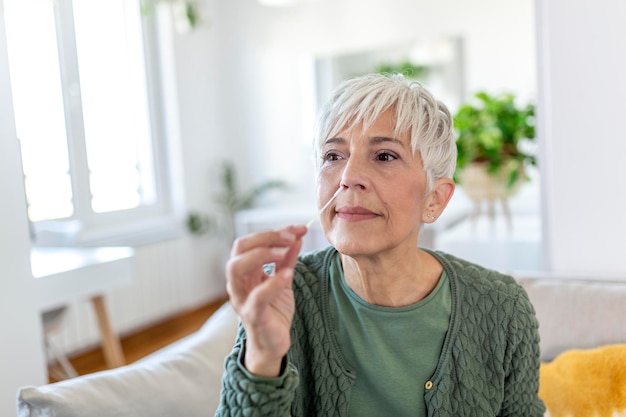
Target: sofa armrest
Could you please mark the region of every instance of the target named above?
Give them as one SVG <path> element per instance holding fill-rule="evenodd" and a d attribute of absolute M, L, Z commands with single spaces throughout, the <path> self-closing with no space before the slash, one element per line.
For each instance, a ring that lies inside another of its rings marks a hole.
<path fill-rule="evenodd" d="M 148 416 L 152 417 L 167 416 L 205 417 L 214 413 L 219 403 L 224 359 L 231 350 L 236 336 L 238 319 L 236 314 L 229 303 L 224 303 L 197 332 L 156 352 L 140 361 L 115 369 L 95 373 L 39 387 L 31 386 L 19 388 L 17 401 L 18 417 L 100 417 L 109 416 L 122 417 Z"/>

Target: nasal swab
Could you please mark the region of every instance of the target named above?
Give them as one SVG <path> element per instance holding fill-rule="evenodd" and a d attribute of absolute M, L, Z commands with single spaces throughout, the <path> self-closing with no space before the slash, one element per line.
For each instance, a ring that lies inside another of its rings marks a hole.
<path fill-rule="evenodd" d="M 318 212 L 315 216 L 306 223 L 306 227 L 309 228 L 313 225 L 316 220 L 320 217 L 323 211 L 327 209 L 330 204 L 338 195 L 341 191 L 342 189 L 340 186 L 337 190 L 329 200 L 324 205 Z"/>

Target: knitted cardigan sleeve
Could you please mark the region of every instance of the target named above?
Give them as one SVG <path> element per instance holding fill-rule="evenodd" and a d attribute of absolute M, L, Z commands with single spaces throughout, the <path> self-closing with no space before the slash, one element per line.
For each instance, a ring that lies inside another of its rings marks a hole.
<path fill-rule="evenodd" d="M 507 346 L 505 353 L 505 380 L 504 387 L 505 391 L 500 416 L 537 417 L 543 416 L 545 412 L 544 404 L 538 396 L 540 359 L 538 323 L 534 309 L 524 290 L 520 288 L 514 315 L 509 323 Z"/>
<path fill-rule="evenodd" d="M 251 378 L 248 373 L 243 370 L 243 366 L 239 361 L 245 347 L 245 332 L 240 324 L 236 342 L 234 348 L 225 360 L 225 370 L 222 380 L 222 389 L 220 403 L 215 415 L 217 417 L 243 416 L 250 417 L 272 417 L 289 416 L 299 378 L 296 368 L 288 362 L 283 375 L 277 380 L 267 380 Z"/>

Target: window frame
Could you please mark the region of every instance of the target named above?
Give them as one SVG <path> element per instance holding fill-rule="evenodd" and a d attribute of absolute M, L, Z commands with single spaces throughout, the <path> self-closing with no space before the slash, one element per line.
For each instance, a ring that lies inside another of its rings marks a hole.
<path fill-rule="evenodd" d="M 142 15 L 140 24 L 142 36 L 148 110 L 151 136 L 152 164 L 156 193 L 156 202 L 150 205 L 141 205 L 135 208 L 101 213 L 95 213 L 91 206 L 89 175 L 82 107 L 72 0 L 62 0 L 54 3 L 55 20 L 58 48 L 69 163 L 74 212 L 69 218 L 31 222 L 32 242 L 37 246 L 137 246 L 178 237 L 182 234 L 181 207 L 175 200 L 175 196 L 171 155 L 171 143 L 167 137 L 166 113 L 159 43 L 159 29 L 154 15 Z"/>

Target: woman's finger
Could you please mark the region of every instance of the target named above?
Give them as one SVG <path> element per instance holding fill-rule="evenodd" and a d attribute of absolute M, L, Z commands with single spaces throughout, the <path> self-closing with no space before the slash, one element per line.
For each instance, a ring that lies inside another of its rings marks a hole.
<path fill-rule="evenodd" d="M 239 254 L 244 253 L 256 247 L 267 246 L 282 246 L 286 247 L 291 245 L 296 239 L 300 238 L 305 234 L 307 230 L 305 226 L 289 226 L 284 228 L 273 230 L 260 232 L 237 238 L 232 247 L 231 255 L 235 256 Z"/>
<path fill-rule="evenodd" d="M 249 274 L 255 274 L 263 270 L 264 265 L 278 262 L 282 262 L 289 250 L 289 247 L 258 247 L 247 252 L 233 257 L 227 262 L 226 269 L 228 279 L 245 276 Z"/>
<path fill-rule="evenodd" d="M 301 237 L 307 232 L 306 226 L 290 226 L 285 228 L 276 230 L 256 233 L 238 239 L 233 246 L 232 255 L 226 266 L 227 289 L 236 304 L 246 303 L 253 292 L 258 292 L 261 296 L 265 293 L 263 288 L 267 288 L 268 292 L 273 286 L 273 282 L 261 288 L 256 288 L 269 279 L 264 270 L 264 265 L 274 264 L 276 272 L 280 269 L 282 274 L 292 274 L 302 243 Z"/>
<path fill-rule="evenodd" d="M 301 238 L 295 241 L 293 245 L 292 245 L 286 250 L 284 255 L 281 260 L 276 261 L 276 270 L 278 271 L 287 268 L 293 269 L 297 262 L 300 251 L 302 247 L 303 242 Z"/>
<path fill-rule="evenodd" d="M 261 311 L 276 300 L 286 290 L 290 290 L 293 276 L 293 271 L 286 270 L 266 279 L 252 290 L 248 298 L 246 308 L 250 311 Z"/>

